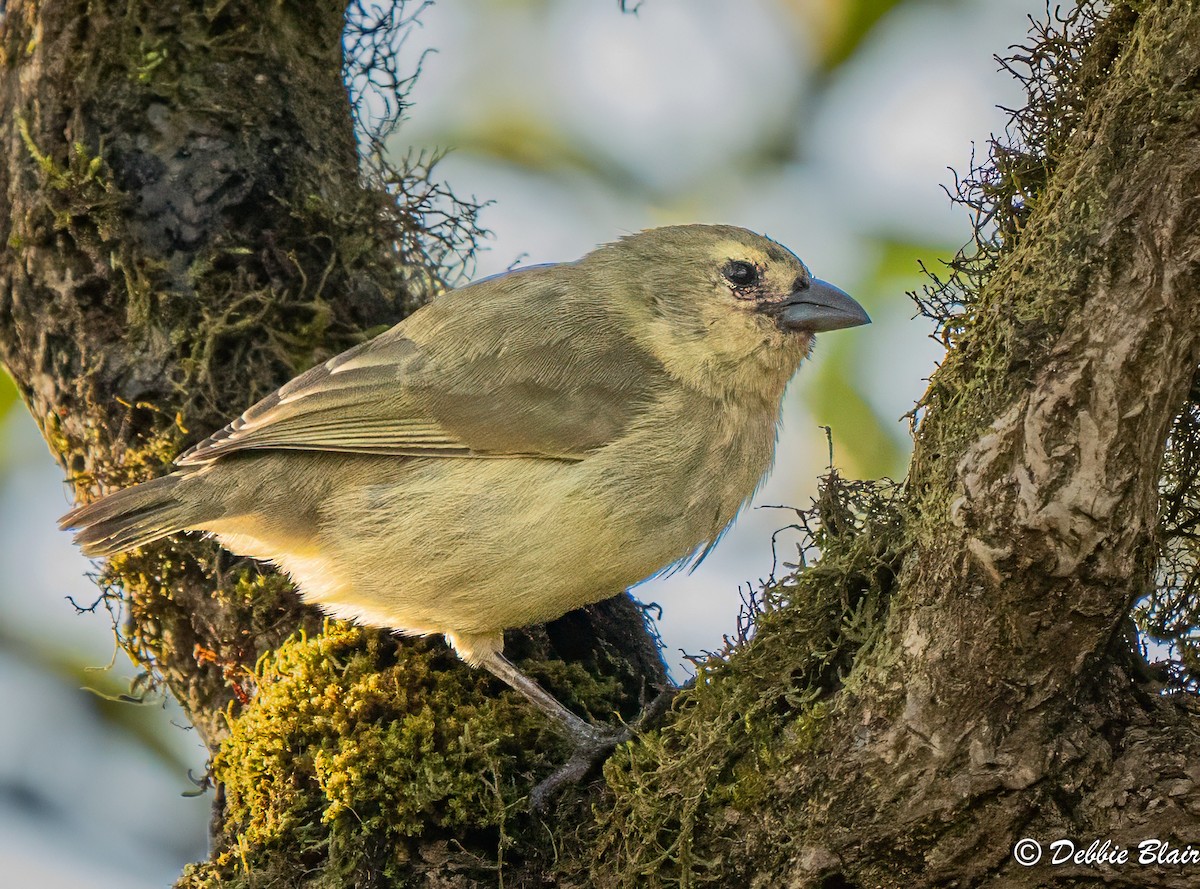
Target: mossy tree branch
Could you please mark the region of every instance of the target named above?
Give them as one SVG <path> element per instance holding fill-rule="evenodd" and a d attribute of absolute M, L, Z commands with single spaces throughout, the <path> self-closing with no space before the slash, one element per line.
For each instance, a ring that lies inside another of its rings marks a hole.
<path fill-rule="evenodd" d="M 606 785 L 567 799 L 551 824 L 526 814 L 522 795 L 560 752 L 543 724 L 433 646 L 403 647 L 372 633 L 336 627 L 324 635 L 278 579 L 246 564 L 224 565 L 202 544 L 175 544 L 115 564 L 109 573 L 128 595 L 130 648 L 168 681 L 214 747 L 217 776 L 227 788 L 214 860 L 187 876 L 186 885 L 495 885 L 799 885 L 1194 885 L 1196 868 L 1099 865 L 1020 868 L 1010 854 L 1017 838 L 1200 843 L 1200 732 L 1192 696 L 1164 696 L 1129 640 L 1130 606 L 1155 585 L 1158 488 L 1166 440 L 1200 363 L 1200 3 L 1159 1 L 1117 6 L 1086 33 L 1046 34 L 1032 57 L 1064 52 L 1073 62 L 1032 85 L 1047 131 L 1038 151 L 997 161 L 1034 183 L 1002 218 L 1004 246 L 946 328 L 951 350 L 923 399 L 910 478 L 898 489 L 828 480 L 810 527 L 822 560 L 766 589 L 754 635 L 707 665 L 663 727 L 618 750 L 605 768 Z M 362 187 L 337 48 L 343 8 L 331 6 L 112 7 L 60 1 L 11 7 L 3 38 L 6 154 L 0 212 L 10 250 L 0 293 L 0 354 L 81 492 L 143 475 L 270 387 L 423 299 L 413 257 L 396 256 L 397 233 L 376 226 L 378 193 Z M 630 705 L 640 680 L 657 676 L 633 608 L 618 601 L 512 643 L 562 695 L 597 710 Z"/>
<path fill-rule="evenodd" d="M 1200 721 L 1191 695 L 1166 696 L 1134 649 L 1129 611 L 1156 583 L 1158 488 L 1168 433 L 1184 406 L 1200 359 L 1200 6 L 1192 2 L 1119 4 L 1097 23 L 1091 4 L 1061 32 L 1043 31 L 1028 58 L 1069 57 L 1069 64 L 1034 72 L 1030 113 L 1043 116 L 1039 153 L 997 144 L 995 176 L 1027 175 L 1025 186 L 994 183 L 1002 245 L 965 290 L 955 311 L 942 316 L 951 348 L 920 405 L 913 462 L 903 491 L 881 503 L 860 501 L 849 524 L 836 508 L 848 498 L 829 489 L 815 513 L 829 525 L 819 540 L 825 559 L 773 595 L 782 605 L 764 615 L 757 638 L 712 670 L 711 680 L 678 709 L 678 720 L 622 768 L 610 767 L 620 829 L 597 828 L 605 859 L 592 864 L 614 884 L 672 884 L 890 886 L 991 885 L 1192 885 L 1194 868 L 1136 864 L 1140 840 L 1200 845 Z M 1134 863 L 1023 867 L 1013 862 L 1013 844 L 1021 838 L 1111 841 L 1132 851 Z M 661 810 L 650 793 L 692 801 L 684 817 Z M 833 676 L 816 670 L 839 650 L 854 657 Z"/>

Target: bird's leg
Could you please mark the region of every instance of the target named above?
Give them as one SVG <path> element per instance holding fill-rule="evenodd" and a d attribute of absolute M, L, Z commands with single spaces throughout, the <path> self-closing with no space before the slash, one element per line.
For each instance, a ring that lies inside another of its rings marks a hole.
<path fill-rule="evenodd" d="M 567 709 L 552 695 L 518 669 L 498 651 L 476 652 L 477 663 L 527 698 L 532 703 L 565 728 L 573 743 L 574 749 L 567 762 L 533 788 L 530 794 L 530 808 L 536 812 L 543 812 L 550 801 L 565 785 L 579 782 L 618 745 L 633 736 L 629 729 L 600 728 L 585 721 Z"/>
<path fill-rule="evenodd" d="M 618 745 L 634 736 L 636 732 L 657 723 L 668 709 L 678 689 L 673 688 L 665 690 L 646 706 L 631 727 L 614 728 L 590 724 L 569 710 L 560 702 L 506 659 L 502 653 L 503 639 L 501 635 L 477 636 L 447 632 L 446 639 L 465 662 L 486 669 L 522 695 L 565 729 L 574 745 L 572 755 L 565 764 L 533 788 L 530 795 L 530 806 L 536 812 L 543 811 L 551 799 L 567 784 L 579 782 Z"/>
<path fill-rule="evenodd" d="M 564 727 L 577 749 L 604 746 L 607 751 L 630 736 L 627 731 L 600 728 L 587 722 L 569 710 L 552 695 L 518 669 L 498 651 L 491 651 L 480 657 L 478 664 L 499 678 Z"/>

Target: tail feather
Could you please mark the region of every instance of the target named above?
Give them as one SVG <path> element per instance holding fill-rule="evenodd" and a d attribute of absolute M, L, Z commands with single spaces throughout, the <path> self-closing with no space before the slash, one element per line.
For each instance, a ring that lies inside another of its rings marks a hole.
<path fill-rule="evenodd" d="M 112 493 L 94 502 L 74 509 L 59 520 L 61 529 L 76 529 L 74 540 L 88 557 L 105 557 L 152 542 L 182 529 L 190 523 L 189 510 L 179 498 L 177 489 L 185 477 L 185 473 L 176 473 Z"/>

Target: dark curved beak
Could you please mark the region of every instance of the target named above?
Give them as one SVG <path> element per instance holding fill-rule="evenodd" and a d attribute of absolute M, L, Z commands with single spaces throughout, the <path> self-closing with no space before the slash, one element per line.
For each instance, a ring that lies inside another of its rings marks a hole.
<path fill-rule="evenodd" d="M 786 330 L 815 333 L 869 324 L 870 318 L 860 304 L 839 288 L 819 279 L 812 278 L 807 280 L 807 286 L 792 293 L 788 300 L 781 304 L 777 303 L 771 308 L 777 315 L 778 323 Z"/>

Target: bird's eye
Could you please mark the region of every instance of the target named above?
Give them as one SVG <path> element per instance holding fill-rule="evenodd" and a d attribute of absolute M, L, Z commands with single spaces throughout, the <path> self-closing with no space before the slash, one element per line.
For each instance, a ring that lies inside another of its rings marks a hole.
<path fill-rule="evenodd" d="M 724 277 L 736 287 L 748 287 L 758 282 L 758 271 L 753 264 L 743 261 L 729 261 L 723 270 Z"/>

